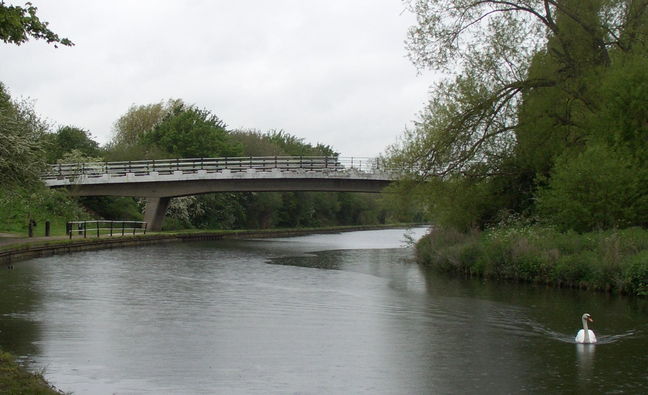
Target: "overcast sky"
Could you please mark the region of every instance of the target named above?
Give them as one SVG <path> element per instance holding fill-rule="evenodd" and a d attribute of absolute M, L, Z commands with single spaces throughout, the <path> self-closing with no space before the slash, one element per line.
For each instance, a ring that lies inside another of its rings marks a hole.
<path fill-rule="evenodd" d="M 175 97 L 209 110 L 223 120 L 230 129 L 283 130 L 314 144 L 319 142 L 330 145 L 344 156 L 375 156 L 396 140 L 424 106 L 432 80 L 431 74 L 420 75 L 406 57 L 404 46 L 407 29 L 415 20 L 399 0 L 158 0 L 143 1 L 31 0 L 55 33 L 73 40 L 75 47 L 58 47 L 34 40 L 20 46 L 0 44 L 0 79 L 9 89 L 14 98 L 28 97 L 34 100 L 37 113 L 57 125 L 73 125 L 87 130 L 103 145 L 112 138 L 114 122 L 133 105 L 149 104 Z M 10 4 L 21 5 L 25 2 L 8 0 Z"/>

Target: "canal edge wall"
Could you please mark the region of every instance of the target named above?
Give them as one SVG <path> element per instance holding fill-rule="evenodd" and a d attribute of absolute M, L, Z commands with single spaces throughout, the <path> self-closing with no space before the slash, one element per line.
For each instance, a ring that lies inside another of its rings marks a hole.
<path fill-rule="evenodd" d="M 48 241 L 27 241 L 23 239 L 14 246 L 9 245 L 0 251 L 0 264 L 6 264 L 34 258 L 84 251 L 118 248 L 164 243 L 203 240 L 241 239 L 285 237 L 292 237 L 313 234 L 326 234 L 356 231 L 403 228 L 417 226 L 422 224 L 396 224 L 392 225 L 380 225 L 322 228 L 288 229 L 229 231 L 212 231 L 189 233 L 153 234 L 146 234 L 100 238 L 72 239 L 63 239 Z"/>

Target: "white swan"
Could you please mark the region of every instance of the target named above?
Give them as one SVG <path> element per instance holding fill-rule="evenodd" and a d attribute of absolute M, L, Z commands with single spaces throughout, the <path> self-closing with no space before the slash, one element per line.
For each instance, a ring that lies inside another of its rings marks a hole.
<path fill-rule="evenodd" d="M 588 321 L 593 322 L 593 321 L 589 313 L 584 313 L 582 319 L 583 329 L 579 330 L 575 339 L 576 343 L 596 343 L 597 341 L 596 337 L 593 331 L 588 329 Z"/>

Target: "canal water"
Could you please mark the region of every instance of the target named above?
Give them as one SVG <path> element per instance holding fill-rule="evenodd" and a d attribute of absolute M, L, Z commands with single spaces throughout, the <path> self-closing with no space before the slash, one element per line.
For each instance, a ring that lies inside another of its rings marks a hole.
<path fill-rule="evenodd" d="M 58 388 L 78 394 L 207 394 L 327 394 L 350 393 L 382 394 L 511 393 L 648 393 L 648 311 L 645 300 L 612 297 L 584 292 L 447 277 L 418 266 L 412 261 L 413 249 L 407 246 L 405 234 L 419 238 L 426 229 L 355 232 L 272 239 L 175 243 L 61 255 L 16 263 L 14 269 L 0 271 L 0 347 L 21 357 L 37 370 L 44 369 L 46 378 Z M 585 312 L 591 313 L 599 344 L 583 346 L 572 342 Z"/>

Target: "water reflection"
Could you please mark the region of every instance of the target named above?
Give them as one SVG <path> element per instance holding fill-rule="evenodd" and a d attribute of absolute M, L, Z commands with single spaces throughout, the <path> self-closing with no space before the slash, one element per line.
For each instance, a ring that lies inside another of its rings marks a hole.
<path fill-rule="evenodd" d="M 578 371 L 578 377 L 579 383 L 583 383 L 587 384 L 591 382 L 592 377 L 593 373 L 594 357 L 596 347 L 594 344 L 576 344 L 577 361 Z"/>
<path fill-rule="evenodd" d="M 36 274 L 19 265 L 14 265 L 14 270 L 3 270 L 0 274 L 0 348 L 10 350 L 17 356 L 27 356 L 39 353 L 38 343 L 34 341 L 40 337 L 40 317 L 35 315 L 34 311 L 41 301 L 42 296 L 34 285 Z"/>

